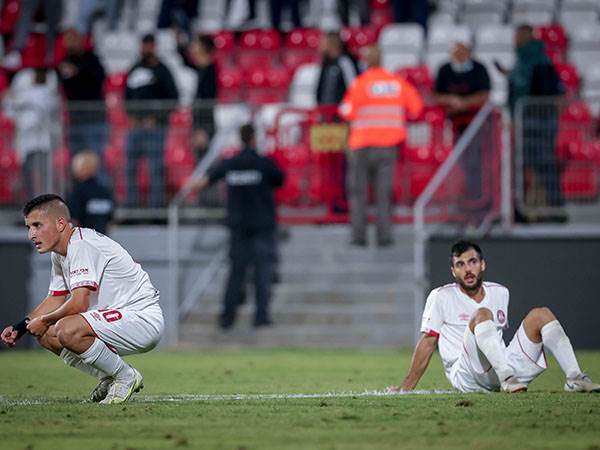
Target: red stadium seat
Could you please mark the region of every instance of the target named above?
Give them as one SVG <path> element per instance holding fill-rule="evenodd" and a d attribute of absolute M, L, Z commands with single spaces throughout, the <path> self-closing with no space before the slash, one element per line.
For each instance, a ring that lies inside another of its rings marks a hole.
<path fill-rule="evenodd" d="M 279 55 L 280 41 L 279 33 L 275 30 L 252 30 L 242 33 L 240 40 L 239 51 L 237 58 L 237 64 L 243 68 L 250 68 L 258 65 L 265 66 L 273 65 L 273 61 L 277 60 Z"/>
<path fill-rule="evenodd" d="M 20 15 L 20 0 L 7 0 L 2 3 L 0 14 L 0 34 L 4 35 L 13 32 Z"/>
<path fill-rule="evenodd" d="M 284 45 L 284 50 L 281 55 L 283 64 L 290 69 L 294 70 L 302 64 L 319 62 L 321 56 L 319 50 L 322 34 L 321 29 L 307 28 L 300 28 L 294 30 L 287 35 Z"/>
<path fill-rule="evenodd" d="M 568 42 L 567 35 L 564 28 L 561 24 L 555 24 L 538 26 L 534 28 L 534 37 L 543 41 L 547 48 L 557 48 L 563 51 L 566 50 Z"/>
<path fill-rule="evenodd" d="M 376 43 L 377 37 L 377 32 L 372 26 L 363 26 L 361 27 L 345 27 L 342 29 L 340 34 L 343 41 L 346 45 L 349 51 L 356 56 L 360 56 L 360 50 L 362 47 Z"/>
<path fill-rule="evenodd" d="M 597 198 L 598 194 L 598 185 L 597 174 L 595 170 L 589 166 L 578 163 L 571 163 L 566 166 L 562 173 L 561 182 L 561 187 L 564 197 L 568 200 L 591 200 Z"/>
<path fill-rule="evenodd" d="M 8 151 L 12 151 L 14 148 L 14 140 L 15 126 L 13 121 L 9 118 L 0 114 L 0 151 L 4 152 Z"/>
<path fill-rule="evenodd" d="M 16 198 L 16 191 L 18 182 L 20 175 L 20 168 L 16 153 L 14 151 L 7 149 L 0 149 L 0 204 L 13 204 L 21 199 Z"/>
<path fill-rule="evenodd" d="M 41 67 L 44 63 L 45 59 L 45 48 L 46 42 L 44 34 L 35 33 L 31 33 L 28 38 L 21 54 L 22 58 L 22 67 L 25 68 Z"/>
<path fill-rule="evenodd" d="M 291 75 L 288 69 L 283 67 L 274 68 L 254 67 L 247 71 L 245 76 L 246 82 L 246 100 L 252 103 L 264 104 L 284 101 L 286 99 L 288 87 L 291 79 Z"/>
<path fill-rule="evenodd" d="M 576 67 L 570 64 L 562 64 L 553 64 L 559 77 L 565 86 L 567 94 L 573 95 L 578 93 L 580 85 L 580 79 Z"/>
<path fill-rule="evenodd" d="M 240 100 L 242 96 L 242 86 L 243 74 L 240 69 L 233 67 L 221 66 L 218 71 L 218 95 L 220 101 L 232 101 L 234 102 Z"/>

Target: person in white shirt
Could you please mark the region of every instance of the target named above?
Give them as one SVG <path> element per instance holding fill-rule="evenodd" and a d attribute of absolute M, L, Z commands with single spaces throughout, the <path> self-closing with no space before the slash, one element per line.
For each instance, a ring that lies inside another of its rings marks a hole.
<path fill-rule="evenodd" d="M 120 356 L 150 351 L 157 345 L 163 333 L 164 323 L 158 292 L 151 283 L 148 275 L 119 244 L 93 229 L 76 227 L 70 222 L 70 212 L 62 198 L 53 194 L 43 194 L 29 201 L 23 211 L 29 238 L 40 254 L 51 252 L 52 269 L 49 294 L 27 317 L 17 324 L 8 326 L 2 331 L 1 340 L 9 347 L 13 347 L 21 336 L 28 332 L 36 337 L 41 346 L 60 356 L 67 364 L 100 379 L 91 395 L 90 400 L 106 404 L 125 402 L 143 387 L 143 379 L 140 373 L 125 362 Z"/>
<path fill-rule="evenodd" d="M 455 389 L 465 393 L 499 391 L 510 393 L 526 391 L 529 383 L 547 367 L 545 350 L 549 350 L 557 360 L 566 377 L 564 390 L 568 392 L 600 392 L 600 384 L 595 384 L 580 368 L 570 341 L 558 320 L 548 307 L 534 308 L 527 314 L 509 345 L 505 347 L 502 337 L 503 330 L 508 327 L 509 290 L 500 284 L 483 281 L 486 264 L 479 245 L 466 241 L 458 241 L 451 249 L 451 273 L 457 282 L 434 289 L 428 297 L 422 318 L 421 331 L 422 335 L 415 348 L 409 371 L 401 385 L 388 387 L 389 392 L 406 392 L 415 388 L 428 366 L 432 354 L 438 346 L 447 379 Z"/>

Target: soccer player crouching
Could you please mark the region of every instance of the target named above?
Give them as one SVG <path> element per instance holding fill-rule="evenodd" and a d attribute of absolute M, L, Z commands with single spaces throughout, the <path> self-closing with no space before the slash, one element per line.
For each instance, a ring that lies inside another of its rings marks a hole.
<path fill-rule="evenodd" d="M 502 337 L 503 329 L 507 328 L 509 290 L 500 284 L 482 281 L 486 265 L 480 247 L 473 242 L 459 241 L 451 249 L 451 272 L 457 282 L 433 290 L 428 297 L 422 318 L 421 337 L 416 346 L 408 373 L 402 384 L 387 388 L 392 392 L 413 390 L 424 373 L 437 344 L 438 345 L 446 376 L 454 388 L 462 392 L 479 392 L 500 391 L 510 393 L 526 391 L 529 383 L 547 367 L 544 350 L 551 350 L 567 378 L 563 389 L 568 392 L 600 392 L 600 385 L 595 383 L 580 369 L 569 339 L 556 317 L 547 307 L 534 308 L 526 316 L 509 345 L 505 347 Z"/>
<path fill-rule="evenodd" d="M 9 347 L 13 347 L 19 337 L 28 332 L 36 337 L 41 346 L 60 356 L 67 364 L 100 379 L 92 393 L 89 400 L 106 404 L 123 403 L 143 387 L 143 379 L 140 373 L 122 360 L 121 356 L 149 351 L 157 345 L 163 333 L 164 323 L 158 292 L 151 283 L 148 275 L 118 243 L 92 229 L 76 227 L 70 223 L 70 212 L 64 201 L 55 194 L 43 194 L 26 203 L 23 211 L 29 238 L 40 254 L 51 252 L 52 267 L 49 294 L 24 320 L 3 330 L 0 338 Z"/>

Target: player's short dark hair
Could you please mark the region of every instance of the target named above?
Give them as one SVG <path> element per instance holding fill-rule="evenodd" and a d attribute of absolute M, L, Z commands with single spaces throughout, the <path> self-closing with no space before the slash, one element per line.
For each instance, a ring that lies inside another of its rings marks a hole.
<path fill-rule="evenodd" d="M 26 203 L 23 208 L 23 214 L 26 218 L 32 211 L 38 209 L 47 205 L 53 202 L 59 202 L 66 206 L 66 202 L 59 195 L 55 194 L 48 193 L 37 196 Z"/>
<path fill-rule="evenodd" d="M 255 130 L 253 125 L 249 123 L 244 125 L 240 128 L 240 137 L 242 142 L 245 146 L 249 146 L 253 144 L 253 140 L 255 136 Z"/>
<path fill-rule="evenodd" d="M 154 35 L 151 33 L 147 33 L 142 37 L 141 42 L 145 44 L 146 43 L 150 43 L 154 44 L 156 40 Z"/>
<path fill-rule="evenodd" d="M 215 49 L 215 45 L 213 40 L 210 36 L 206 35 L 198 35 L 197 40 L 200 45 L 209 53 L 213 53 Z"/>
<path fill-rule="evenodd" d="M 526 32 L 530 34 L 532 34 L 534 30 L 532 26 L 530 24 L 526 23 L 521 23 L 523 24 L 519 24 L 516 29 L 517 32 Z"/>
<path fill-rule="evenodd" d="M 480 247 L 475 243 L 470 241 L 464 240 L 459 240 L 453 244 L 451 248 L 450 259 L 450 265 L 453 266 L 453 257 L 458 257 L 464 253 L 472 249 L 476 251 L 480 259 L 483 259 L 483 254 Z"/>

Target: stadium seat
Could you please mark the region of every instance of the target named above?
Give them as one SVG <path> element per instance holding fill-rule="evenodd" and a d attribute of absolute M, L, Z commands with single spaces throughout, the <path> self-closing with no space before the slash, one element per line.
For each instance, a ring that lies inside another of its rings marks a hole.
<path fill-rule="evenodd" d="M 570 34 L 574 32 L 577 28 L 584 24 L 591 25 L 598 24 L 598 11 L 594 10 L 586 11 L 580 11 L 562 10 L 559 14 L 558 18 L 560 22 L 568 32 Z"/>
<path fill-rule="evenodd" d="M 600 23 L 591 24 L 583 23 L 581 25 L 570 32 L 570 38 L 569 42 L 571 50 L 600 50 Z"/>
<path fill-rule="evenodd" d="M 20 165 L 16 153 L 10 149 L 0 148 L 0 204 L 13 204 L 21 200 L 17 196 L 17 191 L 20 174 Z"/>
<path fill-rule="evenodd" d="M 246 100 L 252 103 L 261 104 L 268 103 L 281 102 L 287 98 L 287 92 L 290 80 L 290 75 L 288 70 L 283 67 L 276 68 L 260 67 L 254 67 L 245 72 L 246 86 Z"/>
<path fill-rule="evenodd" d="M 433 75 L 434 78 L 436 78 L 439 70 L 445 63 L 449 62 L 450 58 L 447 52 L 442 53 L 428 52 L 425 56 L 425 63 Z"/>
<path fill-rule="evenodd" d="M 559 23 L 556 23 L 548 25 L 539 25 L 534 28 L 534 37 L 543 41 L 547 48 L 558 48 L 564 51 L 567 47 L 567 36 L 564 27 Z"/>
<path fill-rule="evenodd" d="M 512 27 L 503 25 L 485 25 L 487 26 L 478 28 L 476 32 L 476 50 L 479 52 L 509 52 L 513 51 L 514 30 Z"/>
<path fill-rule="evenodd" d="M 440 24 L 429 30 L 427 47 L 428 55 L 432 53 L 443 53 L 448 58 L 448 54 L 455 42 L 460 41 L 470 42 L 472 36 L 468 27 L 464 25 L 456 25 L 452 24 L 448 25 Z"/>
<path fill-rule="evenodd" d="M 194 101 L 197 89 L 197 72 L 189 67 L 181 66 L 172 71 L 179 94 L 179 101 L 182 106 L 190 106 Z"/>
<path fill-rule="evenodd" d="M 371 26 L 361 26 L 359 27 L 346 27 L 342 28 L 340 35 L 347 48 L 355 57 L 360 58 L 360 50 L 362 47 L 376 43 L 377 39 L 376 32 Z"/>
<path fill-rule="evenodd" d="M 316 103 L 316 90 L 318 83 L 318 79 L 320 72 L 320 66 L 317 64 L 303 64 L 296 69 L 293 76 L 289 92 L 289 101 L 292 105 L 300 107 L 313 107 Z"/>
<path fill-rule="evenodd" d="M 514 0 L 512 5 L 513 11 L 518 13 L 523 12 L 548 12 L 552 14 L 556 11 L 556 0 Z"/>
<path fill-rule="evenodd" d="M 272 65 L 277 60 L 279 55 L 280 41 L 279 33 L 275 30 L 270 29 L 268 30 L 252 30 L 244 32 L 240 37 L 239 50 L 237 57 L 237 62 L 242 69 L 250 68 L 259 65 L 264 67 Z"/>
<path fill-rule="evenodd" d="M 598 194 L 598 184 L 596 171 L 592 168 L 578 163 L 569 163 L 564 169 L 561 175 L 561 189 L 564 197 L 568 200 L 592 200 L 597 198 Z"/>
<path fill-rule="evenodd" d="M 418 65 L 416 66 L 405 67 L 396 72 L 402 77 L 412 84 L 420 91 L 421 95 L 428 96 L 432 93 L 434 86 L 434 80 L 428 66 L 424 65 Z"/>
<path fill-rule="evenodd" d="M 0 152 L 6 152 L 14 150 L 14 142 L 15 126 L 13 120 L 3 115 L 0 115 Z"/>
<path fill-rule="evenodd" d="M 600 50 L 591 51 L 574 51 L 569 52 L 568 58 L 570 63 L 574 65 L 577 69 L 579 73 L 584 73 L 589 65 L 598 61 L 600 61 Z"/>
<path fill-rule="evenodd" d="M 174 30 L 170 29 L 161 29 L 156 31 L 155 35 L 156 41 L 156 46 L 158 55 L 163 58 L 173 54 L 177 54 L 177 39 Z"/>
<path fill-rule="evenodd" d="M 507 2 L 504 0 L 463 0 L 463 11 L 469 13 L 473 12 L 477 13 L 498 12 L 502 13 L 506 10 L 507 6 Z"/>
<path fill-rule="evenodd" d="M 235 67 L 221 66 L 218 71 L 218 98 L 220 101 L 231 102 L 239 101 L 242 96 L 242 86 L 243 74 L 241 70 Z"/>
<path fill-rule="evenodd" d="M 600 61 L 598 62 L 592 63 L 587 66 L 585 71 L 583 74 L 583 80 L 585 88 L 589 89 L 600 90 Z"/>
<path fill-rule="evenodd" d="M 558 75 L 560 79 L 563 83 L 566 89 L 566 93 L 569 95 L 574 95 L 578 94 L 580 85 L 580 78 L 578 74 L 577 70 L 573 65 L 567 64 L 555 64 L 555 68 Z"/>
<path fill-rule="evenodd" d="M 525 23 L 534 26 L 542 25 L 547 24 L 552 22 L 554 18 L 554 15 L 552 11 L 542 10 L 538 11 L 532 10 L 527 10 L 525 11 L 514 11 L 511 16 L 510 22 L 515 25 L 519 25 Z"/>
<path fill-rule="evenodd" d="M 12 33 L 14 29 L 19 18 L 20 12 L 20 0 L 5 0 L 0 7 L 0 34 L 5 35 Z"/>
<path fill-rule="evenodd" d="M 215 59 L 219 65 L 229 65 L 232 61 L 232 57 L 236 48 L 235 44 L 235 40 L 234 36 L 232 32 L 223 30 L 209 35 L 213 40 L 215 46 L 215 50 L 214 55 Z"/>
<path fill-rule="evenodd" d="M 469 26 L 471 29 L 476 30 L 490 26 L 498 25 L 502 24 L 504 17 L 504 12 L 464 12 L 460 18 L 460 23 Z"/>
<path fill-rule="evenodd" d="M 284 43 L 284 50 L 281 55 L 283 64 L 290 69 L 294 70 L 301 65 L 307 63 L 314 63 L 319 61 L 321 57 L 319 49 L 322 33 L 321 29 L 307 28 L 301 28 L 291 31 L 287 36 Z"/>
<path fill-rule="evenodd" d="M 383 53 L 389 52 L 400 53 L 413 53 L 419 55 L 422 50 L 424 42 L 424 29 L 418 24 L 410 24 L 390 24 L 384 27 L 379 34 L 378 43 Z"/>
<path fill-rule="evenodd" d="M 388 51 L 384 51 L 382 54 L 382 66 L 386 69 L 391 72 L 396 72 L 403 68 L 415 66 L 420 63 L 420 58 L 418 54 L 414 53 L 399 53 Z"/>

